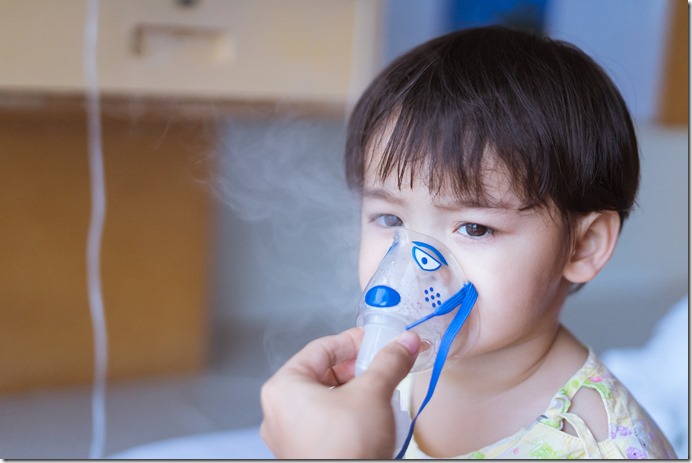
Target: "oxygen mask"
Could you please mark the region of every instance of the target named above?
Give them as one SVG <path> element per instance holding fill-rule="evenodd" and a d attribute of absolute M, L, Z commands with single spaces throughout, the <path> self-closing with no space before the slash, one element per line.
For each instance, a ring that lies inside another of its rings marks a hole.
<path fill-rule="evenodd" d="M 421 351 L 411 371 L 419 372 L 433 367 L 439 352 L 443 336 L 458 313 L 461 324 L 450 345 L 445 348 L 457 358 L 470 349 L 477 337 L 479 322 L 476 311 L 471 311 L 476 294 L 472 284 L 468 282 L 455 258 L 443 244 L 428 236 L 402 228 L 395 230 L 394 241 L 362 294 L 358 310 L 357 325 L 364 328 L 364 335 L 356 362 L 356 374 L 360 374 L 368 367 L 379 350 L 409 328 L 421 337 Z M 470 297 L 469 292 L 473 292 L 473 300 L 466 309 L 462 303 Z M 454 310 L 461 306 L 469 313 L 461 314 Z"/>

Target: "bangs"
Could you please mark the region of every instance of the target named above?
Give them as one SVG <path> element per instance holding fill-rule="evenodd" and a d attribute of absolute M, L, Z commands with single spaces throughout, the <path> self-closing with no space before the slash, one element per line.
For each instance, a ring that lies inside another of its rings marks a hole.
<path fill-rule="evenodd" d="M 521 205 L 519 209 L 527 209 L 546 204 L 547 193 L 538 189 L 531 173 L 535 171 L 532 166 L 517 162 L 526 158 L 510 155 L 516 152 L 516 147 L 498 145 L 481 120 L 476 119 L 470 114 L 463 114 L 455 108 L 436 105 L 419 114 L 420 106 L 406 110 L 405 104 L 397 110 L 377 128 L 363 150 L 364 169 L 372 169 L 378 181 L 383 182 L 393 174 L 399 189 L 405 186 L 412 188 L 416 180 L 423 182 L 433 197 L 442 193 L 451 194 L 462 203 L 478 207 L 488 207 L 497 206 L 497 200 L 487 191 L 486 180 L 491 172 L 507 176 L 507 181 Z"/>
<path fill-rule="evenodd" d="M 537 66 L 530 60 L 517 60 L 517 50 L 485 49 L 488 42 L 441 39 L 432 41 L 423 48 L 415 49 L 390 65 L 385 74 L 375 79 L 354 109 L 349 124 L 346 151 L 346 168 L 349 185 L 356 190 L 361 190 L 366 166 L 374 167 L 380 181 L 395 174 L 398 186 L 412 185 L 415 178 L 421 179 L 435 195 L 446 189 L 465 202 L 482 205 L 492 202 L 484 186 L 484 174 L 488 168 L 502 169 L 523 209 L 546 205 L 556 187 L 553 162 L 561 157 L 554 155 L 555 146 L 542 146 L 540 142 L 550 135 L 550 113 L 555 111 L 555 105 L 544 101 L 544 89 L 532 84 L 541 80 L 535 73 L 545 73 L 545 66 Z M 524 75 L 529 85 L 517 85 L 516 74 Z M 376 158 L 377 166 L 369 166 Z"/>

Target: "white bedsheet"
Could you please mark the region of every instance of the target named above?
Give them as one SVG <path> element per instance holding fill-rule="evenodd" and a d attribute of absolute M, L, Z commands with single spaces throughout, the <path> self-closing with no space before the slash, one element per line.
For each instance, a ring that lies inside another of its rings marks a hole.
<path fill-rule="evenodd" d="M 688 420 L 689 386 L 688 376 L 689 366 L 689 335 L 688 296 L 685 296 L 658 322 L 650 339 L 641 348 L 615 349 L 604 352 L 600 357 L 610 369 L 628 388 L 639 402 L 649 413 L 659 426 L 674 447 L 679 458 L 688 459 L 689 431 Z"/>
<path fill-rule="evenodd" d="M 195 459 L 274 459 L 273 455 L 267 447 L 259 435 L 259 427 L 248 428 L 222 431 L 162 440 L 135 447 L 107 457 L 113 459 Z"/>

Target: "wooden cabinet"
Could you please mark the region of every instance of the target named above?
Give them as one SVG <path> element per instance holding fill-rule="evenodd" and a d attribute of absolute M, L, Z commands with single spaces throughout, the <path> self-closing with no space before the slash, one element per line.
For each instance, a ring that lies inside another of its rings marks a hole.
<path fill-rule="evenodd" d="M 103 128 L 107 205 L 101 262 L 106 318 L 110 351 L 109 374 L 111 378 L 190 372 L 205 366 L 209 320 L 208 295 L 211 280 L 212 204 L 208 186 L 209 148 L 213 134 L 212 122 L 193 118 L 170 118 L 148 111 L 135 121 L 123 114 L 111 111 L 106 103 Z M 86 287 L 86 241 L 90 210 L 86 123 L 79 100 L 72 103 L 51 102 L 40 108 L 0 111 L 0 262 L 0 392 L 38 387 L 91 381 L 93 346 Z"/>
<path fill-rule="evenodd" d="M 373 76 L 377 55 L 374 45 L 381 2 L 366 0 L 99 0 L 97 62 L 102 100 L 107 207 L 101 265 L 110 354 L 109 377 L 115 378 L 191 371 L 205 367 L 209 340 L 209 297 L 213 255 L 214 203 L 208 181 L 217 124 L 225 113 L 286 105 L 304 111 L 343 115 L 343 109 Z M 91 381 L 93 347 L 86 286 L 86 247 L 90 202 L 84 91 L 84 28 L 89 16 L 87 0 L 1 0 L 0 11 L 0 271 L 0 391 Z"/>
<path fill-rule="evenodd" d="M 682 1 L 670 2 L 669 11 L 669 25 L 665 55 L 662 84 L 660 95 L 660 102 L 658 122 L 669 125 L 687 126 L 689 113 L 689 5 Z"/>
<path fill-rule="evenodd" d="M 372 77 L 378 57 L 376 42 L 381 4 L 379 0 L 99 0 L 97 64 L 102 91 L 109 94 L 168 95 L 236 100 L 278 100 L 295 102 L 346 103 L 350 93 L 359 92 Z M 86 0 L 2 0 L 0 8 L 0 89 L 60 92 L 81 91 L 84 86 L 83 70 L 85 21 L 90 21 Z"/>

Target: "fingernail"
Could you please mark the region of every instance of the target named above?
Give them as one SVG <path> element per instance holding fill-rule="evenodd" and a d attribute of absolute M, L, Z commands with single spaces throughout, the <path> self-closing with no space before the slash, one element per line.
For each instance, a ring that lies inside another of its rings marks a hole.
<path fill-rule="evenodd" d="M 420 346 L 420 339 L 417 334 L 411 331 L 405 331 L 397 338 L 397 342 L 402 345 L 408 350 L 411 355 L 415 355 L 418 351 Z"/>

